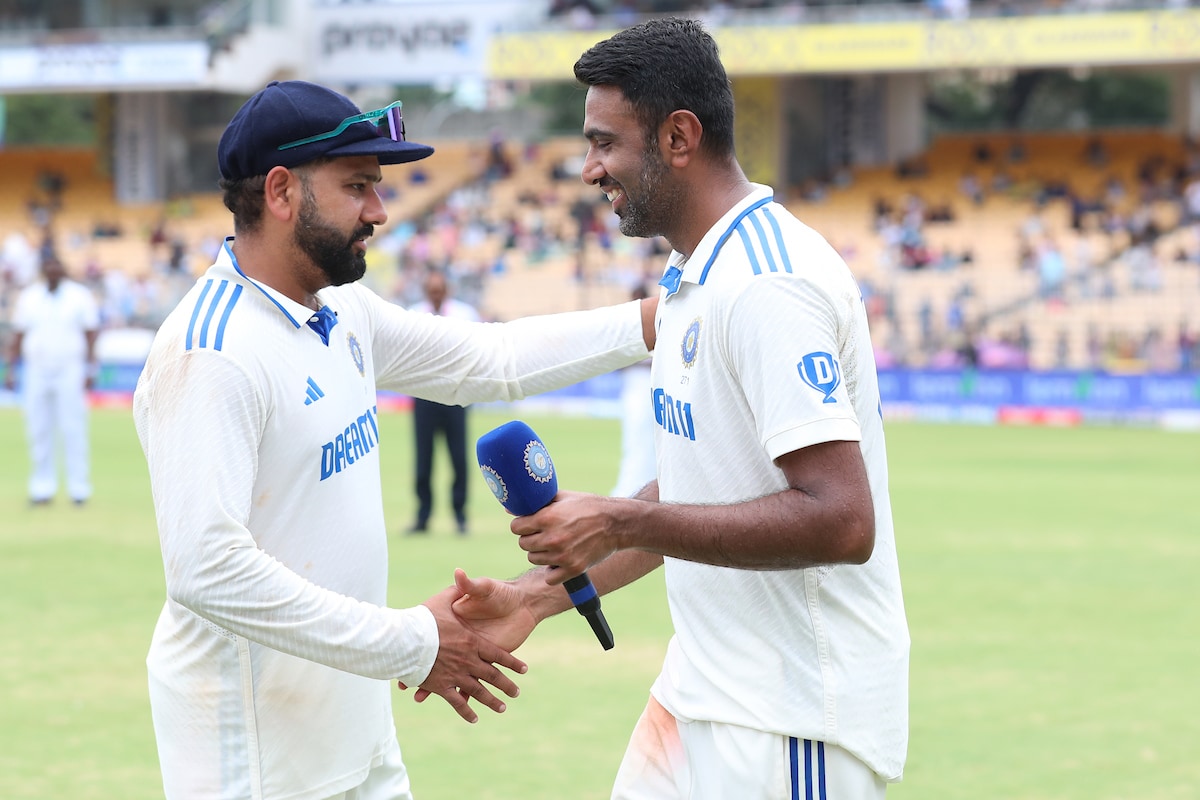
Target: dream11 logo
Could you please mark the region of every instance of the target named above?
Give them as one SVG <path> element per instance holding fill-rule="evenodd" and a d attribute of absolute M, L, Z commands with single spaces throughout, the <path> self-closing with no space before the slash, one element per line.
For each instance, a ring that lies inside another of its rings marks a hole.
<path fill-rule="evenodd" d="M 841 372 L 839 363 L 830 353 L 820 351 L 807 354 L 796 366 L 802 379 L 806 384 L 824 395 L 823 403 L 834 403 L 838 401 L 832 396 L 841 382 Z"/>

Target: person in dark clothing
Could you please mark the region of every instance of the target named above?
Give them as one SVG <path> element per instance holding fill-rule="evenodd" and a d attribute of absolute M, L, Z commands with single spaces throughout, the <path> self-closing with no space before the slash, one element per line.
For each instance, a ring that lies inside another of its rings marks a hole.
<path fill-rule="evenodd" d="M 443 404 L 414 397 L 413 411 L 415 450 L 415 490 L 418 502 L 417 516 L 407 532 L 412 534 L 427 533 L 433 502 L 432 479 L 435 439 L 439 433 L 444 437 L 453 470 L 451 500 L 456 522 L 456 530 L 461 536 L 467 533 L 466 507 L 468 474 L 467 459 L 467 407 Z M 414 311 L 470 321 L 479 321 L 479 315 L 472 306 L 449 296 L 446 276 L 440 271 L 430 271 L 424 285 L 425 299 L 412 307 Z"/>

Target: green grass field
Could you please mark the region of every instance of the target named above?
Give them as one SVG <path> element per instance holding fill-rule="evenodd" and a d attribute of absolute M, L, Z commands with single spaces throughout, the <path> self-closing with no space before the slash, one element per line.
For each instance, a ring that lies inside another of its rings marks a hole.
<path fill-rule="evenodd" d="M 1200 612 L 1194 587 L 1200 560 L 1200 437 L 1135 429 L 1042 429 L 892 424 L 888 428 L 893 500 L 908 615 L 913 638 L 910 751 L 906 779 L 888 794 L 902 800 L 1002 798 L 1183 800 L 1200 797 L 1200 694 Z M 61 502 L 34 510 L 25 504 L 26 458 L 20 416 L 0 408 L 0 797 L 9 800 L 137 800 L 161 796 L 145 683 L 144 657 L 164 590 L 145 465 L 127 411 L 100 410 L 91 417 L 96 498 L 84 509 Z M 656 672 L 670 629 L 659 575 L 604 599 L 618 647 L 605 654 L 579 616 L 569 613 L 546 623 L 519 652 L 532 666 L 504 716 L 485 711 L 478 725 L 466 725 L 437 698 L 419 706 L 397 691 L 394 710 L 418 800 L 604 799 L 627 738 Z M 526 568 L 502 511 L 476 476 L 471 489 L 472 535 L 453 536 L 447 508 L 435 510 L 434 535 L 414 539 L 397 533 L 412 519 L 409 418 L 385 414 L 382 455 L 391 543 L 391 603 L 411 606 L 447 584 L 455 566 L 506 578 Z M 618 423 L 477 409 L 472 419 L 475 436 L 516 415 L 527 420 L 546 440 L 566 488 L 607 492 L 616 476 Z"/>

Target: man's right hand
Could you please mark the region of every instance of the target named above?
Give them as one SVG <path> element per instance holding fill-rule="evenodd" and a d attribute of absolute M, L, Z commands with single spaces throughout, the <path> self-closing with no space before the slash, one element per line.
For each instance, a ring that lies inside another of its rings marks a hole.
<path fill-rule="evenodd" d="M 455 586 L 447 588 L 424 603 L 433 613 L 438 627 L 439 650 L 432 670 L 420 686 L 415 698 L 419 703 L 431 694 L 440 695 L 466 721 L 473 723 L 479 718 L 468 702 L 472 697 L 499 714 L 505 710 L 505 703 L 495 696 L 484 684 L 490 684 L 510 697 L 517 697 L 520 688 L 498 667 L 502 666 L 521 674 L 527 672 L 527 665 L 504 648 L 494 643 L 466 624 L 452 609 L 453 602 L 462 596 L 462 591 Z"/>
<path fill-rule="evenodd" d="M 442 594 L 451 593 L 455 598 L 452 605 L 454 613 L 470 628 L 505 650 L 514 650 L 526 640 L 537 624 L 536 615 L 526 606 L 524 593 L 514 583 L 487 578 L 470 579 L 462 569 L 456 569 L 454 575 L 455 585 L 444 590 Z M 422 703 L 431 693 L 423 683 L 413 698 Z M 402 690 L 408 688 L 400 684 Z"/>

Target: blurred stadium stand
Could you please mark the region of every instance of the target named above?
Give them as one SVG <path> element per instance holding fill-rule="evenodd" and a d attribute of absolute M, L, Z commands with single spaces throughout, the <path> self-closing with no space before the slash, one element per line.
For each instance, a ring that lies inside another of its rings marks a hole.
<path fill-rule="evenodd" d="M 400 303 L 412 300 L 427 265 L 447 268 L 462 295 L 496 319 L 619 301 L 635 283 L 653 282 L 662 262 L 662 242 L 622 238 L 600 194 L 577 179 L 585 144 L 553 102 L 531 102 L 538 88 L 566 85 L 579 52 L 617 28 L 656 13 L 687 13 L 705 18 L 719 40 L 739 104 L 738 150 L 751 178 L 775 186 L 779 196 L 842 251 L 863 288 L 884 370 L 1002 370 L 1179 376 L 1196 387 L 1200 322 L 1200 149 L 1200 13 L 1185 2 L 1160 4 L 1098 0 L 922 0 L 918 2 L 679 2 L 644 0 L 473 1 L 337 0 L 60 0 L 0 0 L 0 94 L 8 98 L 10 129 L 23 94 L 91 97 L 95 143 L 69 148 L 10 142 L 0 149 L 1 337 L 15 288 L 30 278 L 27 252 L 50 246 L 103 297 L 109 326 L 153 328 L 230 231 L 227 215 L 216 192 L 215 150 L 223 125 L 243 99 L 271 79 L 303 78 L 335 85 L 369 108 L 401 96 L 411 136 L 435 145 L 438 153 L 420 165 L 384 169 L 391 221 L 376 234 L 367 281 Z M 1037 76 L 1154 75 L 1166 88 L 1166 115 L 1152 123 L 1096 126 L 1064 110 L 1059 127 L 1029 125 L 1028 116 L 966 130 L 944 126 L 932 107 L 935 83 L 955 76 L 1012 87 L 1009 99 L 1023 108 L 1068 103 L 1067 93 L 1037 93 Z"/>

